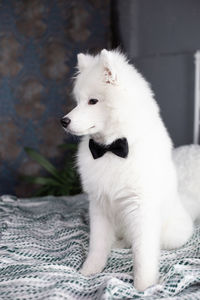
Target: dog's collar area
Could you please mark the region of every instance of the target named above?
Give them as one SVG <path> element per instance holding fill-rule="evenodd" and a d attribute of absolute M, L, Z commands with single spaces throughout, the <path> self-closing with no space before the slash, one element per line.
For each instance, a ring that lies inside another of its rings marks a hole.
<path fill-rule="evenodd" d="M 109 151 L 118 156 L 122 158 L 126 158 L 128 155 L 129 150 L 127 138 L 121 138 L 116 140 L 112 143 L 109 145 L 103 145 L 99 144 L 96 142 L 91 138 L 89 141 L 89 148 L 91 152 L 94 159 L 97 159 L 101 157 L 107 152 Z"/>

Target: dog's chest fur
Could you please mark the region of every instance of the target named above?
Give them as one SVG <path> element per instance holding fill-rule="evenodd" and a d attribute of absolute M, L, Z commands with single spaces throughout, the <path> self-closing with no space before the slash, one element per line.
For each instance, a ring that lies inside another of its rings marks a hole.
<path fill-rule="evenodd" d="M 114 192 L 116 193 L 119 182 L 120 184 L 120 189 L 122 184 L 125 186 L 129 184 L 130 172 L 127 172 L 128 164 L 130 168 L 130 161 L 129 157 L 127 158 L 122 158 L 110 152 L 105 153 L 103 156 L 97 159 L 93 159 L 93 158 L 88 146 L 88 138 L 84 138 L 84 140 L 80 143 L 78 155 L 78 164 L 79 172 L 81 176 L 82 183 L 84 190 L 88 193 L 93 193 L 98 194 L 99 190 L 103 193 L 108 195 Z"/>

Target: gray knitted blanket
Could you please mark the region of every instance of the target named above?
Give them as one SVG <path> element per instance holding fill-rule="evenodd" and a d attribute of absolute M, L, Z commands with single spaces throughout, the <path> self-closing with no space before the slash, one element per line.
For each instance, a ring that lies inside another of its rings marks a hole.
<path fill-rule="evenodd" d="M 200 299 L 200 227 L 197 227 L 191 240 L 183 248 L 173 251 L 162 251 L 160 262 L 160 283 L 148 289 L 143 293 L 137 292 L 133 285 L 132 273 L 133 267 L 132 254 L 130 249 L 113 249 L 105 269 L 102 273 L 87 278 L 81 275 L 78 271 L 86 256 L 88 248 L 89 233 L 87 202 L 84 195 L 72 197 L 50 197 L 26 199 L 18 199 L 8 196 L 1 196 L 0 201 L 0 299 L 38 299 L 119 299 L 178 299 L 185 300 Z"/>

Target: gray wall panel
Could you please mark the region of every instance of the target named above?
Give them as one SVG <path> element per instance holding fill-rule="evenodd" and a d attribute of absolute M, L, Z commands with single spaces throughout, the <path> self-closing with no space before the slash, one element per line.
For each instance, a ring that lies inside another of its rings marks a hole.
<path fill-rule="evenodd" d="M 188 144 L 192 143 L 193 131 L 193 72 L 193 56 L 189 55 L 170 55 L 157 57 L 136 59 L 133 61 L 137 67 L 151 84 L 153 90 L 155 94 L 156 101 L 158 102 L 161 109 L 161 114 L 173 140 L 176 146 L 184 144 Z"/>
<path fill-rule="evenodd" d="M 194 54 L 196 50 L 200 49 L 200 0 L 119 0 L 113 1 L 116 5 L 115 33 L 118 32 L 118 40 L 116 35 L 114 46 L 120 45 L 148 80 L 151 84 L 156 95 L 156 99 L 159 103 L 164 120 L 176 146 L 191 143 L 193 139 L 194 82 Z"/>

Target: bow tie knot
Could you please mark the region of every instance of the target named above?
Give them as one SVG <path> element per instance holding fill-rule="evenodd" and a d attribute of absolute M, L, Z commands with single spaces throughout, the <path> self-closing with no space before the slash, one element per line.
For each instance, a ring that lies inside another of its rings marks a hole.
<path fill-rule="evenodd" d="M 120 157 L 125 158 L 128 156 L 128 143 L 126 138 L 122 138 L 116 140 L 112 143 L 109 145 L 103 145 L 99 144 L 92 139 L 89 140 L 89 147 L 93 157 L 95 159 L 102 157 L 107 151 L 109 151 Z"/>

